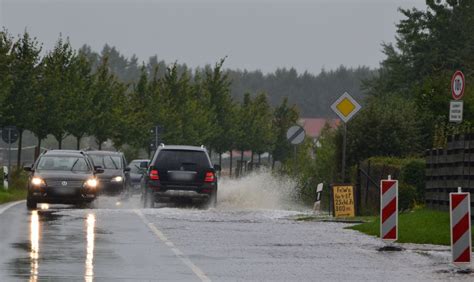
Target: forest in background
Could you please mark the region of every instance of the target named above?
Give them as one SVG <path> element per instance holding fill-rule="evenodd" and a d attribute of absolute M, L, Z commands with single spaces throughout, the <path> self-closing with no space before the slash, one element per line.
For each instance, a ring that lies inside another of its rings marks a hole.
<path fill-rule="evenodd" d="M 266 92 L 271 106 L 276 107 L 287 97 L 289 104 L 295 104 L 298 108 L 302 117 L 315 117 L 328 118 L 336 117 L 329 107 L 342 93 L 347 92 L 361 102 L 365 96 L 363 90 L 363 82 L 376 76 L 377 72 L 366 67 L 348 68 L 342 65 L 335 70 L 323 70 L 317 75 L 307 72 L 299 73 L 293 68 L 281 68 L 266 74 L 258 70 L 253 71 L 234 69 L 225 69 L 231 82 L 230 88 L 233 99 L 237 101 L 242 101 L 246 92 L 253 94 Z M 84 45 L 78 50 L 87 56 L 92 63 L 93 69 L 98 67 L 102 58 L 107 57 L 111 71 L 122 81 L 126 83 L 132 83 L 139 79 L 142 67 L 144 67 L 151 78 L 155 69 L 158 69 L 157 77 L 164 77 L 168 65 L 176 63 L 179 73 L 187 72 L 190 77 L 211 67 L 210 65 L 199 67 L 195 69 L 189 68 L 185 63 L 175 62 L 168 62 L 159 59 L 157 55 L 151 56 L 146 62 L 140 61 L 137 56 L 125 57 L 116 47 L 105 45 L 100 52 L 93 50 L 88 45 Z"/>

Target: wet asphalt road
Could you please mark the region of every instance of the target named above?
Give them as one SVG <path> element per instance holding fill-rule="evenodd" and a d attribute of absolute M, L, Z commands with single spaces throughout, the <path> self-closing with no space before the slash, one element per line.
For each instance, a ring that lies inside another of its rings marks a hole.
<path fill-rule="evenodd" d="M 205 210 L 183 207 L 164 207 L 152 209 L 140 209 L 138 197 L 118 205 L 117 198 L 101 199 L 97 209 L 79 209 L 67 206 L 40 205 L 38 211 L 27 211 L 24 201 L 5 210 L 6 204 L 0 207 L 0 281 L 165 281 L 169 280 L 190 281 L 263 281 L 393 280 L 397 281 L 444 280 L 472 280 L 474 276 L 454 273 L 449 264 L 449 253 L 447 247 L 407 246 L 405 251 L 388 253 L 377 251 L 383 244 L 376 239 L 342 228 L 347 225 L 338 223 L 304 222 L 293 220 L 301 211 L 295 211 L 220 208 Z"/>

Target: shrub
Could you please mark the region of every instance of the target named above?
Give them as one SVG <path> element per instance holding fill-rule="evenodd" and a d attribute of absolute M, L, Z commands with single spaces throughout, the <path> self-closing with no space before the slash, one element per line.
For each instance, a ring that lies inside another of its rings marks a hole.
<path fill-rule="evenodd" d="M 399 211 L 403 211 L 412 209 L 415 205 L 416 201 L 417 192 L 415 187 L 411 185 L 401 182 L 403 183 L 399 183 Z"/>
<path fill-rule="evenodd" d="M 387 179 L 387 175 L 391 175 L 393 179 L 399 180 L 400 211 L 413 208 L 415 203 L 423 203 L 425 184 L 425 161 L 420 158 L 406 158 L 384 157 L 373 157 L 361 163 L 361 168 L 367 171 L 367 164 L 370 159 L 370 175 L 375 182 L 379 183 L 380 179 Z M 379 210 L 380 197 L 378 188 L 369 181 L 369 189 L 367 189 L 367 180 L 365 176 L 361 175 L 361 210 L 362 214 L 371 215 L 378 214 Z M 352 177 L 354 183 L 356 183 L 356 173 Z"/>
<path fill-rule="evenodd" d="M 27 189 L 28 179 L 28 174 L 21 168 L 16 168 L 18 169 L 13 169 L 12 173 L 11 178 L 10 188 L 17 189 Z"/>
<path fill-rule="evenodd" d="M 421 159 L 413 159 L 409 161 L 409 162 L 402 166 L 401 171 L 401 178 L 400 176 L 401 181 L 407 184 L 414 186 L 416 190 L 416 198 L 417 202 L 424 202 L 425 182 L 425 161 Z"/>

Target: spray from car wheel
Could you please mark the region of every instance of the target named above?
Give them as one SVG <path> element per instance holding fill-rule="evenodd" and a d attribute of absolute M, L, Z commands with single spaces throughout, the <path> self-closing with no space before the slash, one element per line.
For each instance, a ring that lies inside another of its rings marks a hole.
<path fill-rule="evenodd" d="M 241 178 L 222 178 L 219 183 L 218 200 L 218 209 L 278 209 L 282 210 L 289 209 L 301 209 L 295 202 L 297 191 L 295 187 L 297 186 L 296 182 L 288 177 L 274 175 L 270 170 L 260 170 L 251 173 Z"/>

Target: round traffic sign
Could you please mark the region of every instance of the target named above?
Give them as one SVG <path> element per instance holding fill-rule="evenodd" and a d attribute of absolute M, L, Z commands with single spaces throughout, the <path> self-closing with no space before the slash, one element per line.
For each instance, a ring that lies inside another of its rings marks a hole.
<path fill-rule="evenodd" d="M 291 144 L 296 145 L 302 143 L 305 137 L 305 133 L 304 128 L 298 125 L 293 125 L 295 126 L 290 127 L 287 132 L 287 139 Z"/>
<path fill-rule="evenodd" d="M 7 126 L 2 129 L 2 138 L 4 142 L 8 144 L 12 144 L 16 142 L 18 138 L 18 133 L 19 135 L 17 128 L 13 126 Z"/>
<path fill-rule="evenodd" d="M 458 100 L 459 100 L 463 97 L 465 88 L 465 79 L 464 75 L 461 71 L 457 70 L 452 77 L 451 84 L 452 95 L 453 99 Z"/>

